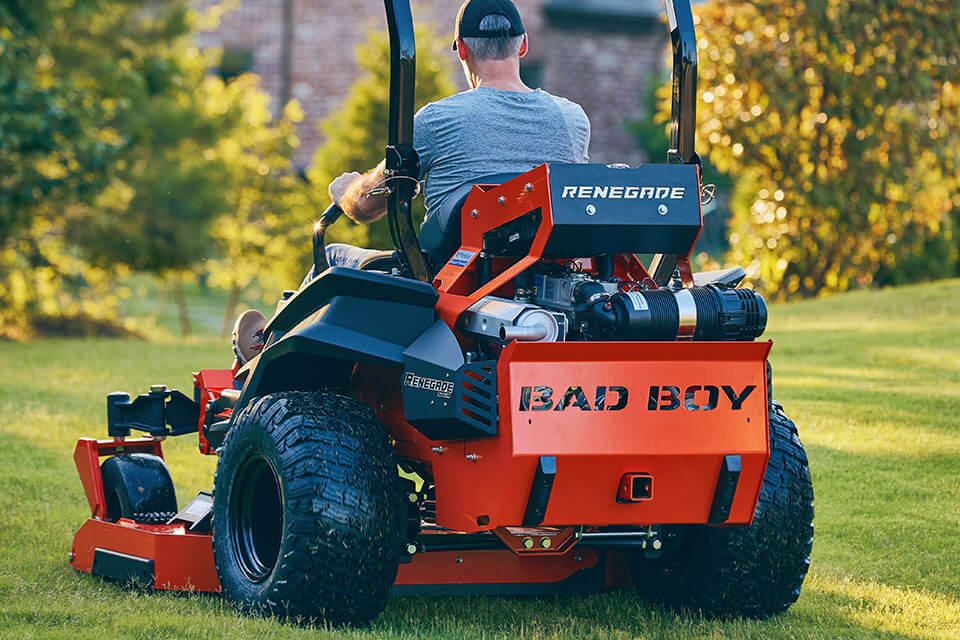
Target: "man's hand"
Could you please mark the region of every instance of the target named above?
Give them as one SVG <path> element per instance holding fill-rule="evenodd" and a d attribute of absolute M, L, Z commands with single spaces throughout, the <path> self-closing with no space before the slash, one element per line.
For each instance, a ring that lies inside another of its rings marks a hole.
<path fill-rule="evenodd" d="M 361 224 L 373 222 L 385 215 L 387 210 L 387 201 L 386 197 L 368 196 L 369 192 L 377 186 L 383 183 L 385 162 L 381 161 L 376 167 L 364 174 L 353 172 L 344 173 L 333 181 L 329 186 L 329 193 L 331 200 L 339 206 L 348 217 Z"/>
<path fill-rule="evenodd" d="M 342 174 L 331 182 L 328 189 L 331 200 L 344 210 L 343 201 L 344 195 L 353 183 L 362 177 L 362 174 L 355 172 L 348 172 Z"/>

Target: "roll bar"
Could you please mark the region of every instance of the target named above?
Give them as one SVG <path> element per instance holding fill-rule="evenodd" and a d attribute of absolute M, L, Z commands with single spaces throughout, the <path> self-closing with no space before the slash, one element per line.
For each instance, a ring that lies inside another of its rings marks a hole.
<path fill-rule="evenodd" d="M 673 63 L 672 72 L 672 93 L 670 139 L 670 148 L 668 152 L 668 163 L 688 163 L 701 165 L 700 157 L 694 150 L 696 118 L 697 82 L 697 42 L 690 0 L 664 0 L 672 46 Z"/>
<path fill-rule="evenodd" d="M 696 122 L 697 76 L 697 43 L 690 0 L 664 0 L 671 40 L 673 57 L 670 138 L 670 146 L 667 152 L 667 163 L 687 163 L 702 166 L 701 158 L 694 150 Z M 677 256 L 668 254 L 656 254 L 650 264 L 649 271 L 654 281 L 660 286 L 668 284 L 677 266 Z"/>
<path fill-rule="evenodd" d="M 418 243 L 411 216 L 411 201 L 418 191 L 417 182 L 419 178 L 419 160 L 413 145 L 413 135 L 416 57 L 415 35 L 409 0 L 384 0 L 390 41 L 390 81 L 388 143 L 386 150 L 385 177 L 392 188 L 387 203 L 389 224 L 394 243 L 404 267 L 418 280 L 430 283 L 431 275 Z"/>

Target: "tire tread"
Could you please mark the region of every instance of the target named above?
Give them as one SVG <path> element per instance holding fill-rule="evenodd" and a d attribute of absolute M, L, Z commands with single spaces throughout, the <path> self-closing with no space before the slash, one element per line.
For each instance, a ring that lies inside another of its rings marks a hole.
<path fill-rule="evenodd" d="M 397 469 L 393 447 L 371 409 L 353 398 L 329 393 L 285 392 L 262 397 L 243 410 L 224 442 L 224 453 L 229 449 L 233 438 L 243 437 L 244 425 L 265 429 L 276 446 L 284 492 L 285 524 L 280 558 L 272 576 L 269 588 L 260 598 L 241 601 L 243 607 L 283 616 L 325 620 L 332 624 L 366 624 L 385 608 L 398 565 L 401 527 Z M 215 550 L 218 528 L 214 519 Z"/>
<path fill-rule="evenodd" d="M 809 567 L 813 538 L 813 492 L 807 457 L 798 435 L 797 428 L 776 402 L 771 408 L 769 420 L 770 438 L 770 455 L 752 526 L 725 529 L 696 525 L 676 528 L 675 540 L 687 547 L 670 556 L 670 549 L 665 549 L 663 558 L 655 561 L 639 560 L 634 561 L 634 580 L 641 595 L 676 608 L 693 608 L 712 616 L 766 617 L 787 610 L 797 599 Z"/>

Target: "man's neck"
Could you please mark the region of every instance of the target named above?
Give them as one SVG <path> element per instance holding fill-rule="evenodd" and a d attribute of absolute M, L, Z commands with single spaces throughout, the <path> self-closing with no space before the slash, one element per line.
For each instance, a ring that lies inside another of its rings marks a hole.
<path fill-rule="evenodd" d="M 504 62 L 497 64 L 488 64 L 471 74 L 471 83 L 474 88 L 483 87 L 502 90 L 522 92 L 528 92 L 533 90 L 522 82 L 518 68 L 509 62 Z"/>

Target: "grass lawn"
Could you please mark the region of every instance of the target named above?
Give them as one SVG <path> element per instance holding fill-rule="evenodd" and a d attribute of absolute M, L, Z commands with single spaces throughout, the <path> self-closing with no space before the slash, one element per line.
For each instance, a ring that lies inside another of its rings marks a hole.
<path fill-rule="evenodd" d="M 0 638 L 316 638 L 476 638 L 960 638 L 960 281 L 955 280 L 772 307 L 768 337 L 773 338 L 774 393 L 799 426 L 810 456 L 816 499 L 816 534 L 810 573 L 798 603 L 784 615 L 764 621 L 710 621 L 693 614 L 678 616 L 638 600 L 630 590 L 585 597 L 505 598 L 479 597 L 393 599 L 384 615 L 370 629 L 333 631 L 238 616 L 220 597 L 139 592 L 70 570 L 66 562 L 72 535 L 89 513 L 71 456 L 76 437 L 105 435 L 105 394 L 113 390 L 142 391 L 153 381 L 189 389 L 191 369 L 228 364 L 228 343 L 209 337 L 158 343 L 101 340 L 0 343 Z M 166 451 L 181 501 L 212 484 L 213 459 L 196 455 L 196 441 L 187 436 L 167 442 Z"/>

